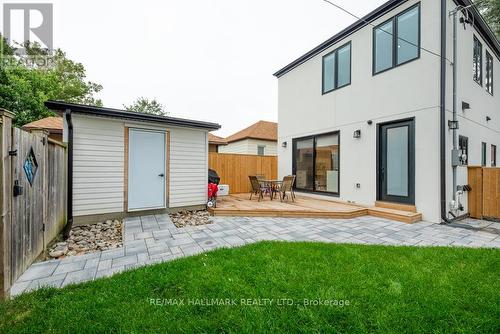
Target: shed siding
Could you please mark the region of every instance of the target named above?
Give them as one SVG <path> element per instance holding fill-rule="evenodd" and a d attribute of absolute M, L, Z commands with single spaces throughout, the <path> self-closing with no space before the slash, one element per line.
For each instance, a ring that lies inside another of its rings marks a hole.
<path fill-rule="evenodd" d="M 207 198 L 208 161 L 208 146 L 207 131 L 193 130 L 189 129 L 173 128 L 170 135 L 170 189 L 169 208 L 197 205 L 202 205 L 206 204 Z"/>
<path fill-rule="evenodd" d="M 87 117 L 79 115 L 73 115 L 74 130 L 73 185 L 73 204 L 74 216 L 78 216 L 118 212 L 123 212 L 124 180 L 124 125 L 122 121 L 93 117 Z"/>

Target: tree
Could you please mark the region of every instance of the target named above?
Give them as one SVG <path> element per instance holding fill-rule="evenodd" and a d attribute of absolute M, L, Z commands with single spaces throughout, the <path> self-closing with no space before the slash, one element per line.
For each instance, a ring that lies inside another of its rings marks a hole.
<path fill-rule="evenodd" d="M 500 0 L 475 0 L 476 6 L 480 12 L 494 32 L 500 41 Z"/>
<path fill-rule="evenodd" d="M 52 59 L 54 67 L 44 67 L 30 66 L 26 63 L 21 61 L 5 62 L 0 62 L 0 106 L 15 113 L 14 123 L 17 127 L 25 124 L 54 114 L 44 106 L 44 102 L 50 99 L 68 102 L 102 106 L 102 101 L 93 96 L 103 89 L 101 85 L 86 80 L 86 72 L 83 65 L 67 58 L 65 53 L 59 49 L 55 50 L 54 54 L 50 55 L 36 43 L 25 42 L 21 45 L 26 48 L 26 55 L 33 58 L 46 56 Z M 0 46 L 2 53 L 0 58 L 21 60 L 14 52 L 14 46 L 8 44 L 4 37 L 0 35 Z"/>
<path fill-rule="evenodd" d="M 155 99 L 149 99 L 144 97 L 140 97 L 130 105 L 124 105 L 124 107 L 127 111 L 131 111 L 143 113 L 152 114 L 163 116 L 169 115 L 165 110 L 165 107 Z"/>

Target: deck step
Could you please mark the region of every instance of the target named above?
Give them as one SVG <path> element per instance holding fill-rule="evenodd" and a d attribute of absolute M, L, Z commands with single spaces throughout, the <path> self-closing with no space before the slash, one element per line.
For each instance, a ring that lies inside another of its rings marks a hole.
<path fill-rule="evenodd" d="M 417 212 L 416 207 L 415 205 L 405 204 L 390 202 L 380 201 L 376 201 L 374 206 L 378 207 L 396 210 L 405 211 L 416 213 Z"/>
<path fill-rule="evenodd" d="M 390 219 L 402 222 L 411 224 L 412 223 L 418 222 L 422 220 L 422 214 L 420 213 L 412 212 L 381 207 L 373 207 L 368 209 L 368 214 L 372 216 Z"/>

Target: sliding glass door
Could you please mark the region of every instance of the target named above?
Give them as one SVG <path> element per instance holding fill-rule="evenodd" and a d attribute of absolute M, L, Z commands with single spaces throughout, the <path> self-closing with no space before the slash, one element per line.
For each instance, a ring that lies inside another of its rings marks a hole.
<path fill-rule="evenodd" d="M 339 181 L 340 177 L 339 158 L 339 132 L 331 133 L 306 137 L 293 140 L 293 169 L 296 176 L 296 188 L 300 190 L 335 194 L 339 194 Z"/>

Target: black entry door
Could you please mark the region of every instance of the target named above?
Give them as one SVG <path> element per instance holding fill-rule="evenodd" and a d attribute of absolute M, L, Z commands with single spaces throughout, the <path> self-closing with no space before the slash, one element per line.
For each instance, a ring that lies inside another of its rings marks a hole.
<path fill-rule="evenodd" d="M 378 143 L 378 199 L 384 201 L 412 204 L 414 204 L 415 180 L 415 148 L 414 119 L 408 120 L 379 124 Z"/>

